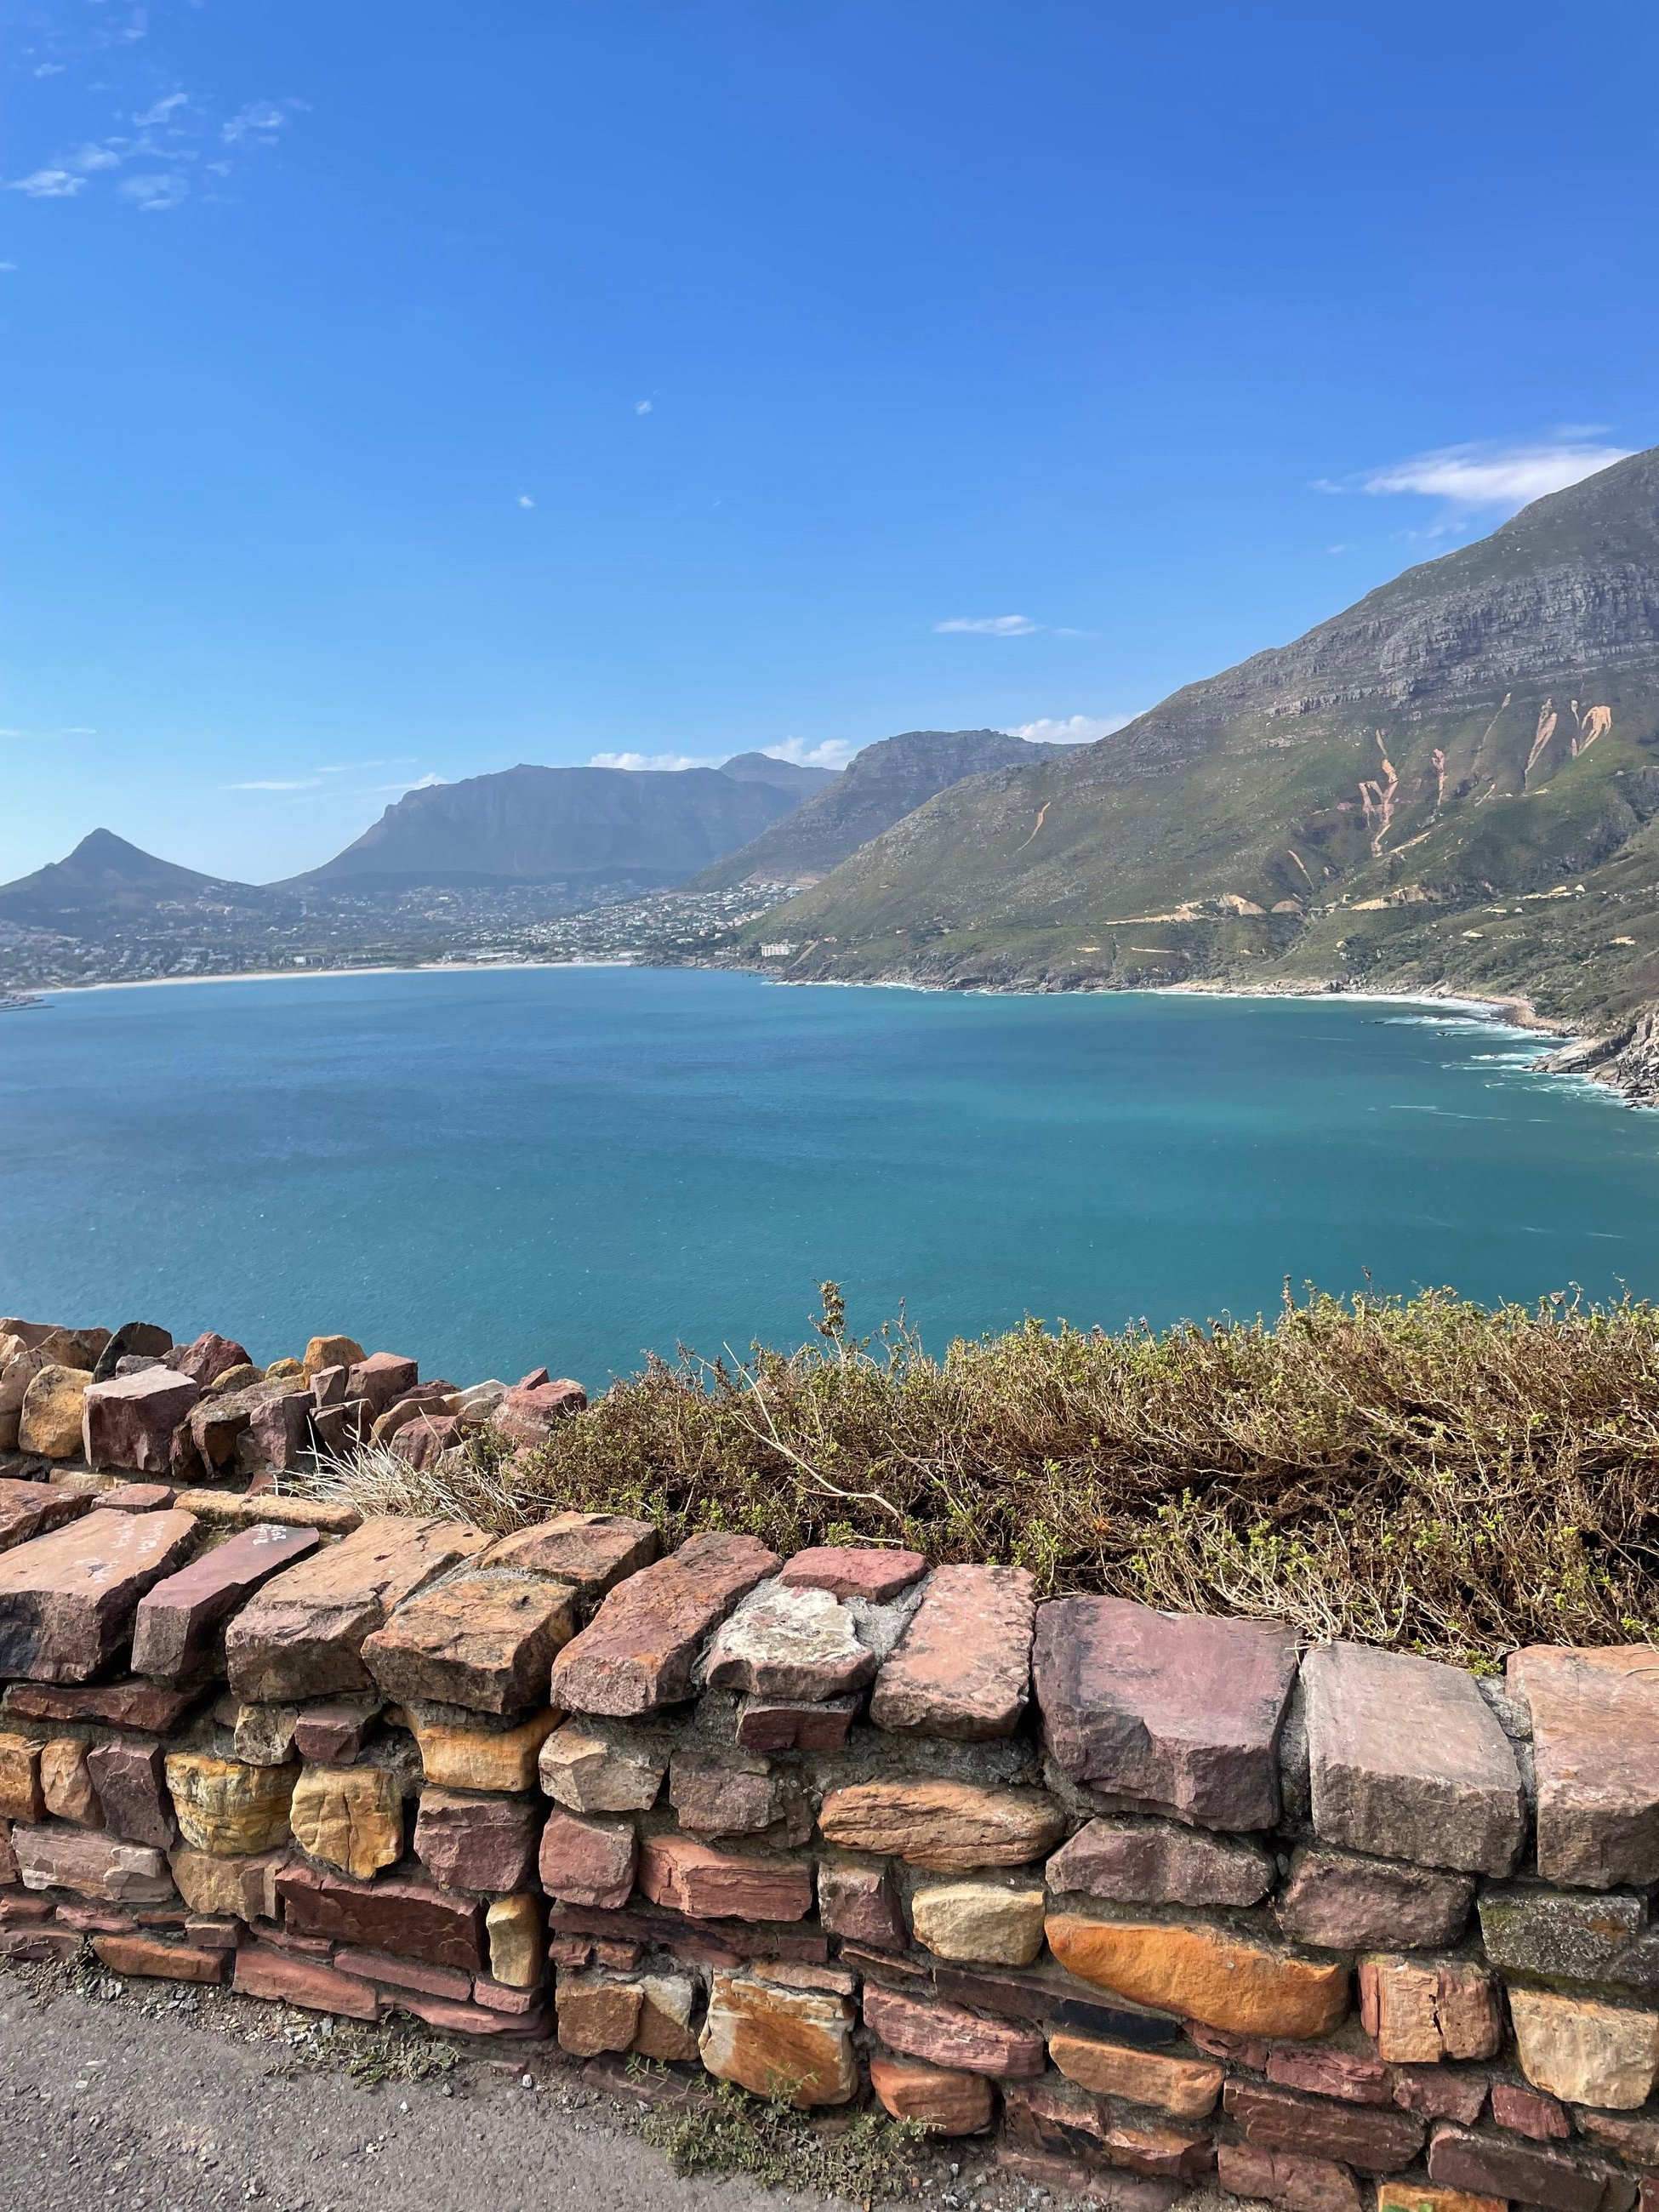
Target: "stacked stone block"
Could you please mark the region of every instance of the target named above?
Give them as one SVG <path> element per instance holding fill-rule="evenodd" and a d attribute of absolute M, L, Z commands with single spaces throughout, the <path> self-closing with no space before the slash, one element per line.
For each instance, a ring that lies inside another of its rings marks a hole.
<path fill-rule="evenodd" d="M 1338 1643 L 1304 1651 L 1276 1624 L 1168 1616 L 1116 1597 L 1037 1598 L 1020 1569 L 942 1566 L 896 1549 L 817 1548 L 782 1560 L 750 1536 L 709 1533 L 665 1556 L 644 1522 L 566 1511 L 516 1534 L 141 1479 L 174 1464 L 183 1387 L 193 1449 L 213 1456 L 212 1382 L 252 1363 L 219 1338 L 81 1389 L 85 1455 L 0 1484 L 0 1954 L 64 1960 L 88 1946 L 112 1973 L 200 1982 L 365 2021 L 400 2011 L 465 2037 L 547 2039 L 602 2067 L 635 2057 L 818 2109 L 866 2099 L 943 2136 L 995 2135 L 998 2157 L 1030 2178 L 1156 2212 L 1200 2182 L 1305 2212 L 1485 2212 L 1508 2203 L 1585 2212 L 1659 2212 L 1659 1656 L 1652 1648 L 1516 1652 L 1500 1683 L 1414 1656 Z M 308 1419 L 356 1405 L 372 1432 L 421 1389 L 413 1364 L 334 1340 L 311 1347 Z M 568 1409 L 544 1376 L 491 1402 L 526 1430 Z M 71 1353 L 95 1374 L 108 1344 L 24 1344 L 16 1359 Z"/>

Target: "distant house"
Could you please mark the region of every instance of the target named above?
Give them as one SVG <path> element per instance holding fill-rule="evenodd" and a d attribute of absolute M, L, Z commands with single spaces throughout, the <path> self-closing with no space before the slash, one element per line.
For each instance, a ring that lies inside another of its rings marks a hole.
<path fill-rule="evenodd" d="M 763 958 L 787 958 L 792 957 L 797 949 L 793 942 L 787 940 L 762 942 L 759 950 Z"/>

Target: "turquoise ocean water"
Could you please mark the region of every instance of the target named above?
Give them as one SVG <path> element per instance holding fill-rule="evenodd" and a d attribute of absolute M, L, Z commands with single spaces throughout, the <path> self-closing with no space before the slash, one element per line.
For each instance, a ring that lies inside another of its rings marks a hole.
<path fill-rule="evenodd" d="M 841 1280 L 861 1329 L 906 1307 L 931 1344 L 1037 1316 L 1108 1326 L 1273 1308 L 1285 1276 L 1338 1288 L 1449 1283 L 1484 1300 L 1564 1290 L 1659 1291 L 1659 1121 L 1588 1087 L 1528 1073 L 1536 1048 L 1490 1024 L 1380 1004 L 1098 995 L 1003 997 L 769 986 L 751 977 L 684 971 L 566 969 L 314 978 L 63 994 L 42 1010 L 0 1015 L 0 1311 L 86 1322 L 155 1318 L 184 1338 L 211 1325 L 269 1360 L 325 1329 L 411 1354 L 459 1383 L 545 1364 L 593 1384 L 683 1340 L 706 1352 L 804 1338 L 823 1276 Z"/>

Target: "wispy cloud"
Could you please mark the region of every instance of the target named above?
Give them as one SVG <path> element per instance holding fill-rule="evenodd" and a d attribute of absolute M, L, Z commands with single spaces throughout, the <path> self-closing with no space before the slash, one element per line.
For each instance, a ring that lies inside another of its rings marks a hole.
<path fill-rule="evenodd" d="M 167 124 L 180 107 L 189 105 L 189 94 L 180 88 L 161 98 L 143 110 L 133 113 L 131 120 L 139 129 L 148 129 Z"/>
<path fill-rule="evenodd" d="M 790 737 L 780 743 L 759 749 L 769 757 L 788 762 L 799 766 L 838 769 L 843 769 L 861 748 L 848 739 L 828 739 L 813 745 L 803 738 Z"/>
<path fill-rule="evenodd" d="M 142 213 L 174 210 L 191 197 L 191 176 L 217 180 L 229 176 L 247 154 L 277 145 L 292 117 L 307 106 L 300 100 L 252 100 L 228 117 L 216 119 L 212 108 L 179 88 L 130 109 L 131 131 L 112 131 L 99 142 L 86 143 L 4 184 L 3 188 L 38 199 L 69 199 L 81 195 L 91 178 L 148 163 L 143 173 L 129 173 L 113 181 L 117 195 Z M 143 11 L 135 11 L 116 43 L 130 43 L 133 35 L 143 35 Z M 202 196 L 210 201 L 217 196 L 215 183 L 208 183 Z M 220 158 L 205 160 L 204 155 L 223 149 Z M 88 86 L 88 90 L 116 88 Z"/>
<path fill-rule="evenodd" d="M 219 134 L 225 145 L 235 145 L 246 142 L 266 146 L 274 145 L 290 118 L 284 107 L 272 101 L 263 100 L 251 102 L 223 123 Z"/>
<path fill-rule="evenodd" d="M 236 781 L 223 787 L 234 792 L 293 792 L 315 787 L 321 779 L 316 776 L 298 779 L 252 779 Z"/>
<path fill-rule="evenodd" d="M 597 753 L 590 757 L 587 766 L 603 769 L 651 772 L 676 772 L 696 769 L 712 768 L 717 764 L 714 759 L 671 753 L 647 754 L 637 751 L 611 751 Z"/>
<path fill-rule="evenodd" d="M 177 173 L 138 174 L 124 179 L 116 187 L 120 195 L 136 204 L 143 211 L 166 212 L 179 205 L 188 197 L 189 186 L 186 179 Z"/>
<path fill-rule="evenodd" d="M 3 189 L 21 192 L 31 199 L 64 198 L 76 196 L 84 189 L 88 178 L 59 166 L 39 168 L 27 175 L 8 182 Z"/>
<path fill-rule="evenodd" d="M 315 773 L 319 778 L 414 764 L 414 757 L 385 757 L 351 763 L 326 765 L 319 768 Z"/>
<path fill-rule="evenodd" d="M 1318 480 L 1314 488 L 1333 495 L 1357 492 L 1372 495 L 1413 495 L 1443 501 L 1442 527 L 1453 528 L 1478 515 L 1513 512 L 1537 499 L 1565 489 L 1628 457 L 1629 450 L 1573 432 L 1528 444 L 1474 443 L 1430 451 L 1338 481 Z"/>
<path fill-rule="evenodd" d="M 645 416 L 653 411 L 653 402 L 649 398 L 643 398 L 634 403 L 634 411 L 636 416 Z"/>
<path fill-rule="evenodd" d="M 936 634 L 970 634 L 1004 637 L 1021 636 L 1035 633 L 1045 627 L 1024 615 L 1010 614 L 988 617 L 954 617 L 938 622 L 933 626 Z"/>
<path fill-rule="evenodd" d="M 1088 744 L 1123 728 L 1136 717 L 1127 713 L 1098 716 L 1075 714 L 1064 718 L 1043 717 L 1011 729 L 1008 732 L 1029 742 L 1073 744 Z"/>
<path fill-rule="evenodd" d="M 520 508 L 526 510 L 533 509 L 536 506 L 536 500 L 530 495 L 521 491 L 517 496 L 516 503 Z"/>

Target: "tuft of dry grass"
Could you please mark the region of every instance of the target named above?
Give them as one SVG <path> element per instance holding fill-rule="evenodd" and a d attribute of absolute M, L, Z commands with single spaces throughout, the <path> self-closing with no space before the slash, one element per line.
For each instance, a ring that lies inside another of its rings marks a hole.
<path fill-rule="evenodd" d="M 911 1545 L 937 1560 L 1006 1560 L 1031 1568 L 1045 1594 L 1106 1590 L 1174 1609 L 1280 1618 L 1310 1638 L 1339 1635 L 1486 1664 L 1518 1643 L 1629 1641 L 1654 1635 L 1656 1559 L 1659 1559 L 1659 1308 L 1629 1297 L 1606 1307 L 1566 1298 L 1490 1310 L 1438 1290 L 1408 1299 L 1309 1294 L 1272 1319 L 1110 1334 L 1039 1324 L 928 1354 L 902 1322 L 862 1340 L 848 1336 L 839 1292 L 828 1284 L 816 1342 L 789 1354 L 756 1347 L 747 1362 L 652 1359 L 532 1453 L 512 1455 L 484 1437 L 425 1476 L 383 1453 L 322 1474 L 315 1486 L 384 1510 L 436 1512 L 510 1530 L 563 1506 L 633 1513 L 658 1523 L 670 1542 L 709 1528 L 748 1531 L 782 1552 L 822 1541 Z"/>

